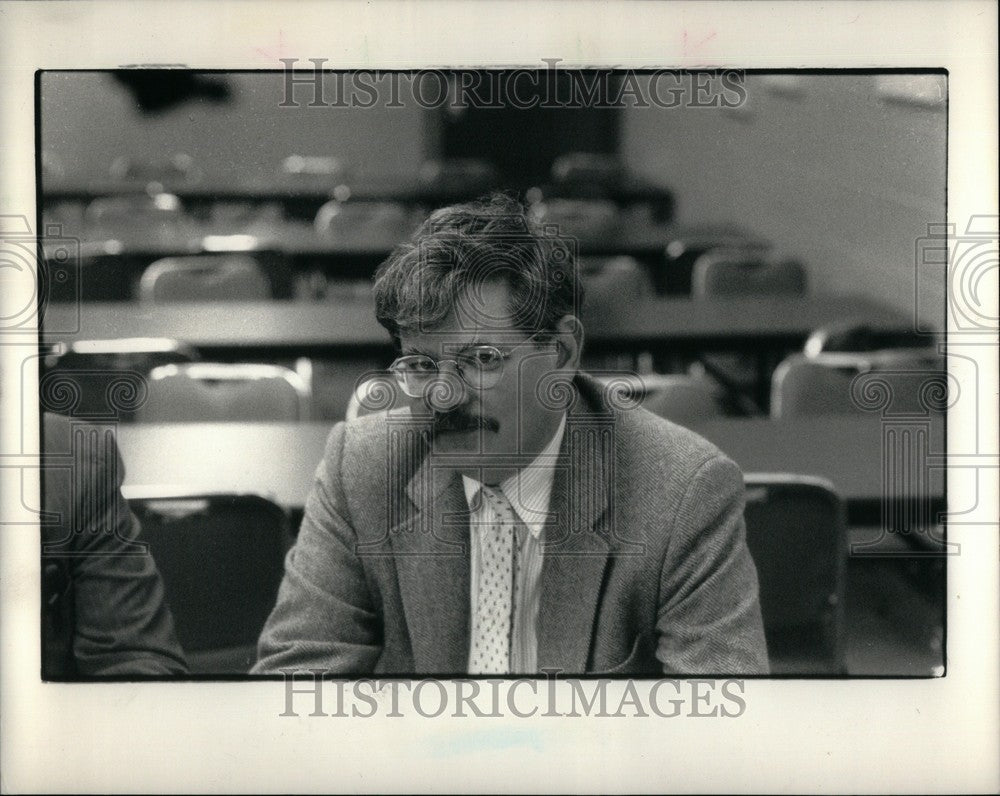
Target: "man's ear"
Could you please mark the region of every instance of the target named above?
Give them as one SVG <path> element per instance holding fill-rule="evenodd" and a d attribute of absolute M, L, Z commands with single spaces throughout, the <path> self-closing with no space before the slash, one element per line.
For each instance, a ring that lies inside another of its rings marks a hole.
<path fill-rule="evenodd" d="M 578 369 L 584 341 L 584 330 L 581 322 L 575 315 L 566 315 L 557 323 L 555 340 L 559 346 L 559 367 L 574 370 Z"/>

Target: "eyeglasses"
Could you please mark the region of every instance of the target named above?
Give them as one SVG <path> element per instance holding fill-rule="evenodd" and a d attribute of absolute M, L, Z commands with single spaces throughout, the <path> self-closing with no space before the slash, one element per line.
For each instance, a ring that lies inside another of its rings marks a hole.
<path fill-rule="evenodd" d="M 512 355 L 512 351 L 505 352 L 493 345 L 476 345 L 467 348 L 449 358 L 439 360 L 426 355 L 409 355 L 397 358 L 389 368 L 403 392 L 410 397 L 423 397 L 430 385 L 436 381 L 440 375 L 442 365 L 447 362 L 454 364 L 457 374 L 470 387 L 477 390 L 491 389 L 499 383 L 503 375 L 505 362 Z M 537 332 L 525 340 L 517 343 L 513 347 L 529 343 L 542 332 Z"/>

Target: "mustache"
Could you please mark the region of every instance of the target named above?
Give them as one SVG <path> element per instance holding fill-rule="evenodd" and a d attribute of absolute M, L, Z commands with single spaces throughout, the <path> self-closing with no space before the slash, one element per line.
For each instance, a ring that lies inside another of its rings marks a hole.
<path fill-rule="evenodd" d="M 462 410 L 453 410 L 445 413 L 435 413 L 433 420 L 433 430 L 443 432 L 451 431 L 460 432 L 483 429 L 494 432 L 499 432 L 500 423 L 495 418 L 471 414 Z"/>

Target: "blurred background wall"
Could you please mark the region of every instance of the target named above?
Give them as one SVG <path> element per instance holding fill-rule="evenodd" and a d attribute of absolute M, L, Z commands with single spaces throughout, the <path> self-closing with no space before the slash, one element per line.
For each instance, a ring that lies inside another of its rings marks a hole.
<path fill-rule="evenodd" d="M 431 156 L 469 156 L 467 140 L 480 140 L 485 146 L 536 152 L 538 136 L 558 138 L 568 149 L 616 147 L 628 171 L 675 190 L 681 223 L 735 222 L 781 244 L 782 253 L 802 259 L 817 293 L 863 292 L 906 313 L 914 310 L 914 290 L 921 290 L 922 322 L 942 327 L 944 286 L 940 279 L 918 282 L 914 261 L 915 241 L 945 217 L 946 116 L 944 102 L 899 102 L 876 91 L 877 76 L 864 74 L 747 75 L 745 83 L 747 102 L 737 109 L 630 107 L 591 115 L 485 111 L 475 118 L 456 116 L 453 109 L 420 107 L 405 83 L 391 109 L 385 96 L 376 108 L 310 107 L 312 86 L 296 87 L 297 107 L 280 107 L 285 89 L 282 73 L 247 73 L 226 75 L 232 101 L 220 104 L 204 98 L 190 100 L 152 116 L 140 113 L 131 94 L 108 74 L 48 73 L 43 77 L 43 148 L 73 180 L 103 179 L 116 156 L 148 156 L 150 152 L 188 152 L 203 170 L 205 180 L 267 181 L 287 154 L 334 155 L 363 177 L 411 177 L 423 161 Z M 325 75 L 324 100 L 336 98 L 335 75 Z M 923 76 L 920 84 L 942 87 L 944 78 Z M 537 163 L 525 154 L 526 173 Z M 462 138 L 462 125 L 476 134 Z"/>

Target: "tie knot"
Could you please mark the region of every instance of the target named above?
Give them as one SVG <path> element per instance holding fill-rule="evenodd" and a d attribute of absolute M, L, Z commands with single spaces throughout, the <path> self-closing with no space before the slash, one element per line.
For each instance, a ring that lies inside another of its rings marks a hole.
<path fill-rule="evenodd" d="M 492 507 L 495 512 L 502 517 L 509 517 L 513 513 L 513 508 L 509 500 L 500 487 L 494 487 L 484 484 L 481 488 L 482 494 L 487 504 Z"/>

